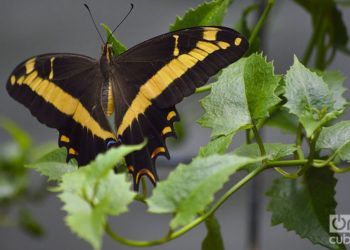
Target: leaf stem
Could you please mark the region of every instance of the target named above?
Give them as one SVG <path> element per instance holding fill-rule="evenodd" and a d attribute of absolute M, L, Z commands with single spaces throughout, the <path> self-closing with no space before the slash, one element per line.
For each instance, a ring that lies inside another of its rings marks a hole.
<path fill-rule="evenodd" d="M 331 170 L 336 173 L 343 173 L 348 172 L 350 171 L 350 167 L 340 168 L 337 167 L 333 162 L 329 162 L 328 164 Z"/>
<path fill-rule="evenodd" d="M 275 3 L 275 0 L 268 0 L 268 2 L 262 14 L 253 30 L 249 39 L 249 44 L 253 44 L 253 43 L 258 35 L 261 29 L 265 22 L 267 17 L 269 14 L 271 9 Z"/>
<path fill-rule="evenodd" d="M 297 159 L 301 159 L 301 160 L 305 158 L 304 155 L 302 148 L 303 135 L 302 130 L 302 126 L 300 122 L 297 129 L 296 140 L 296 157 Z"/>
<path fill-rule="evenodd" d="M 255 139 L 259 147 L 260 151 L 262 157 L 266 156 L 266 151 L 263 143 L 262 138 L 261 138 L 255 123 L 253 121 L 253 125 L 252 130 L 254 134 Z"/>
<path fill-rule="evenodd" d="M 105 229 L 106 233 L 114 240 L 126 245 L 137 247 L 146 247 L 163 244 L 174 239 L 179 237 L 198 225 L 204 221 L 210 216 L 215 213 L 216 210 L 233 194 L 237 191 L 243 186 L 250 180 L 263 171 L 265 168 L 261 167 L 257 168 L 248 174 L 227 191 L 214 206 L 209 209 L 208 211 L 177 231 L 172 232 L 164 237 L 157 240 L 151 241 L 140 241 L 130 240 L 122 237 L 115 233 L 107 222 Z"/>
<path fill-rule="evenodd" d="M 196 87 L 195 93 L 201 93 L 206 92 L 211 90 L 213 83 L 209 84 L 208 84 L 204 86 L 197 88 Z"/>

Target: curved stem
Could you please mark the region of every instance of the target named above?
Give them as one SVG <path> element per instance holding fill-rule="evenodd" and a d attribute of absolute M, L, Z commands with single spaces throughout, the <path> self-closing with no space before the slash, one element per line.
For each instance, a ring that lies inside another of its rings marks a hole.
<path fill-rule="evenodd" d="M 350 167 L 340 168 L 337 167 L 333 162 L 329 162 L 328 164 L 331 170 L 336 173 L 343 173 L 348 172 L 350 171 Z"/>
<path fill-rule="evenodd" d="M 123 244 L 131 246 L 140 247 L 146 247 L 150 246 L 159 245 L 167 242 L 179 237 L 201 223 L 214 213 L 228 198 L 238 190 L 245 184 L 254 177 L 260 173 L 266 168 L 260 167 L 251 172 L 238 182 L 222 196 L 218 202 L 205 213 L 177 231 L 172 232 L 164 237 L 160 239 L 152 241 L 139 241 L 126 239 L 120 236 L 114 232 L 108 223 L 106 225 L 105 230 L 108 235 L 113 239 Z"/>

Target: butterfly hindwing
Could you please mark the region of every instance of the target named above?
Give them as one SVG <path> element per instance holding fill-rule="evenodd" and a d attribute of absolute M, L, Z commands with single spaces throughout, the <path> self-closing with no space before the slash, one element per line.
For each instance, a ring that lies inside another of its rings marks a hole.
<path fill-rule="evenodd" d="M 209 78 L 222 69 L 240 58 L 248 48 L 248 41 L 237 32 L 231 29 L 223 27 L 195 27 L 165 34 L 146 41 L 130 49 L 118 57 L 112 59 L 112 68 L 114 95 L 117 102 L 115 106 L 116 112 L 115 116 L 117 135 L 123 144 L 131 144 L 140 143 L 144 138 L 148 138 L 148 146 L 142 150 L 131 154 L 126 160 L 130 171 L 134 177 L 135 186 L 137 189 L 141 175 L 147 175 L 154 183 L 157 177 L 154 165 L 154 161 L 158 155 L 169 156 L 165 143 L 165 138 L 175 134 L 173 128 L 173 122 L 180 119 L 174 107 L 184 98 L 192 94 L 196 88 L 205 84 Z"/>
<path fill-rule="evenodd" d="M 84 165 L 93 159 L 100 152 L 107 150 L 107 144 L 115 142 L 115 137 L 105 116 L 101 103 L 101 91 L 103 88 L 103 78 L 100 72 L 97 61 L 88 57 L 72 54 L 47 54 L 31 58 L 22 63 L 14 70 L 9 79 L 7 85 L 7 89 L 10 95 L 18 101 L 25 105 L 38 120 L 50 127 L 58 129 L 59 133 L 59 146 L 66 146 L 68 154 L 67 159 L 76 158 L 80 166 Z"/>

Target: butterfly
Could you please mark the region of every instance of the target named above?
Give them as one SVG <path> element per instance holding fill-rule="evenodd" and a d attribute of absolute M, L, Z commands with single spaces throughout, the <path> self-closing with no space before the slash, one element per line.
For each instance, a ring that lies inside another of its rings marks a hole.
<path fill-rule="evenodd" d="M 249 46 L 248 41 L 241 34 L 230 28 L 217 26 L 203 26 L 184 29 L 158 36 L 137 45 L 118 56 L 114 56 L 111 44 L 106 43 L 103 47 L 101 59 L 97 60 L 84 55 L 63 53 L 44 54 L 27 59 L 16 67 L 9 77 L 6 87 L 9 95 L 29 109 L 40 122 L 59 131 L 58 145 L 67 148 L 67 162 L 74 157 L 80 166 L 88 164 L 98 154 L 121 144 L 128 145 L 142 143 L 146 137 L 149 141 L 143 149 L 129 154 L 125 160 L 129 171 L 133 177 L 135 190 L 138 190 L 141 176 L 147 176 L 155 186 L 158 179 L 155 167 L 155 160 L 160 155 L 170 158 L 165 139 L 170 136 L 175 136 L 173 123 L 179 120 L 179 114 L 174 106 L 193 93 L 196 88 L 203 85 L 214 75 L 243 56 Z M 114 114 L 114 129 L 110 125 L 107 118 Z"/>

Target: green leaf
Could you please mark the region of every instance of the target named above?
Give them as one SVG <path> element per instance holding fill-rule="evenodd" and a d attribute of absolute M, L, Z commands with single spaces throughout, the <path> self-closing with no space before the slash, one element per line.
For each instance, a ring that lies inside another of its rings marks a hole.
<path fill-rule="evenodd" d="M 33 163 L 50 162 L 66 163 L 67 152 L 66 148 L 62 147 L 63 148 L 58 148 L 44 155 L 40 158 Z"/>
<path fill-rule="evenodd" d="M 39 163 L 34 163 L 25 165 L 25 167 L 34 169 L 44 176 L 48 177 L 48 181 L 61 181 L 64 174 L 76 171 L 79 168 L 75 165 L 65 163 L 55 162 L 37 162 Z"/>
<path fill-rule="evenodd" d="M 207 229 L 207 234 L 205 238 L 202 243 L 202 250 L 224 250 L 224 243 L 221 234 L 220 226 L 217 220 L 214 216 L 210 216 L 205 220 L 205 224 Z"/>
<path fill-rule="evenodd" d="M 199 212 L 203 212 L 208 204 L 212 202 L 217 191 L 222 188 L 223 184 L 228 181 L 229 176 L 233 174 L 244 166 L 251 163 L 261 160 L 261 158 L 250 158 L 233 155 L 214 155 L 203 158 L 195 158 L 189 165 L 181 164 L 169 175 L 167 180 L 159 182 L 152 195 L 147 201 L 149 207 L 149 211 L 153 213 L 176 213 L 170 224 L 171 228 L 174 229 L 180 226 L 189 223 Z"/>
<path fill-rule="evenodd" d="M 338 71 L 326 71 L 322 72 L 319 72 L 323 79 L 327 84 L 332 94 L 335 101 L 334 106 L 335 109 L 343 109 L 348 104 L 347 100 L 343 97 L 343 95 L 346 90 L 343 86 L 346 77 L 340 72 Z"/>
<path fill-rule="evenodd" d="M 200 156 L 207 156 L 215 154 L 222 154 L 226 153 L 227 150 L 232 141 L 233 135 L 234 134 L 230 134 L 226 136 L 220 136 L 216 138 L 210 140 L 208 144 L 205 146 L 200 148 L 199 153 Z"/>
<path fill-rule="evenodd" d="M 322 78 L 315 73 L 306 68 L 300 63 L 296 57 L 294 57 L 294 63 L 286 75 L 286 91 L 285 95 L 288 101 L 285 105 L 289 110 L 290 113 L 294 114 L 298 117 L 300 122 L 304 127 L 306 131 L 307 137 L 311 137 L 314 131 L 319 127 L 340 115 L 342 111 L 335 110 L 334 105 L 335 101 L 329 88 Z"/>
<path fill-rule="evenodd" d="M 277 225 L 282 223 L 286 229 L 295 231 L 301 238 L 306 238 L 315 244 L 318 244 L 330 249 L 346 249 L 341 245 L 331 245 L 328 238 L 333 235 L 329 233 L 329 214 L 335 214 L 336 202 L 334 198 L 335 194 L 335 190 L 336 180 L 330 170 L 326 168 L 310 168 L 303 177 L 296 180 L 292 179 L 282 178 L 276 179 L 267 194 L 271 199 L 267 209 L 272 212 L 272 225 Z"/>
<path fill-rule="evenodd" d="M 317 150 L 324 149 L 329 149 L 337 153 L 341 160 L 346 161 L 350 161 L 350 121 L 342 121 L 332 126 L 323 128 L 318 139 L 316 145 Z"/>
<path fill-rule="evenodd" d="M 105 154 L 98 155 L 96 159 L 88 165 L 79 169 L 74 172 L 65 174 L 60 185 L 60 190 L 63 192 L 59 196 L 64 203 L 64 210 L 68 213 L 66 221 L 71 230 L 80 237 L 87 241 L 96 249 L 101 249 L 101 242 L 108 215 L 116 216 L 126 212 L 136 193 L 130 190 L 131 183 L 127 182 L 124 174 L 115 174 L 113 170 L 117 163 L 120 163 L 126 155 L 134 151 L 141 149 L 146 143 L 140 145 L 130 146 L 122 146 L 108 150 Z"/>
<path fill-rule="evenodd" d="M 268 160 L 278 160 L 291 155 L 295 152 L 296 149 L 294 144 L 290 144 L 270 143 L 265 143 L 264 145 L 266 152 L 266 156 Z M 241 146 L 237 148 L 233 151 L 234 154 L 240 156 L 253 158 L 260 157 L 261 153 L 259 147 L 257 143 L 252 143 L 254 144 L 246 144 Z M 251 164 L 247 165 L 244 169 L 251 171 L 260 166 L 261 166 L 261 162 Z"/>
<path fill-rule="evenodd" d="M 232 2 L 232 0 L 215 0 L 210 2 L 205 2 L 201 4 L 194 9 L 191 8 L 189 11 L 187 11 L 183 17 L 177 17 L 175 22 L 170 27 L 170 31 L 173 31 L 191 27 L 200 26 L 221 25 L 228 8 Z"/>
<path fill-rule="evenodd" d="M 112 34 L 110 29 L 106 24 L 102 23 L 101 25 L 106 32 L 107 38 L 108 39 L 107 42 L 108 44 L 112 44 L 112 47 L 114 55 L 117 56 L 121 54 L 127 50 L 127 47 L 120 42 L 120 41 L 116 39 L 114 35 Z"/>
<path fill-rule="evenodd" d="M 247 58 L 244 58 L 224 69 L 217 82 L 213 84 L 210 94 L 201 101 L 205 113 L 198 122 L 202 126 L 212 128 L 212 137 L 223 135 L 234 134 L 239 130 L 248 128 L 252 126 L 252 120 L 258 120 L 269 116 L 269 110 L 280 102 L 280 99 L 276 96 L 275 91 L 278 86 L 279 78 L 273 73 L 273 65 L 265 60 L 261 55 L 254 54 Z"/>

